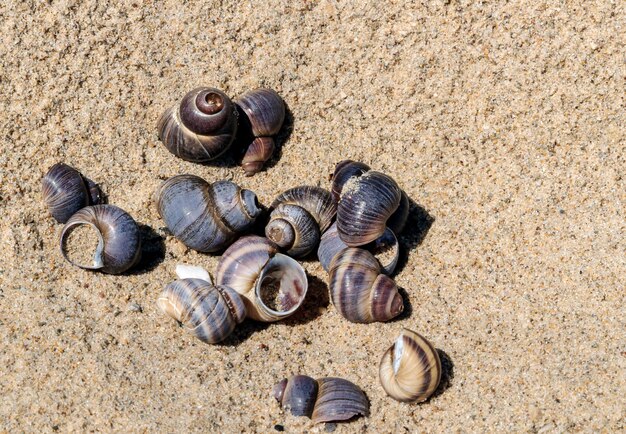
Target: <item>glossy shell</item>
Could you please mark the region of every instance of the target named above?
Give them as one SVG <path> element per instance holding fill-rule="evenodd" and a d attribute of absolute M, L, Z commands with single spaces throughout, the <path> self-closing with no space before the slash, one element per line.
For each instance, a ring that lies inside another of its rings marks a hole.
<path fill-rule="evenodd" d="M 358 248 L 348 248 L 337 254 L 333 259 L 329 268 L 329 287 L 332 302 L 336 309 L 347 319 L 352 322 L 365 323 L 390 320 L 402 312 L 404 307 L 402 298 L 393 279 L 381 273 L 380 265 L 374 256 L 368 251 Z"/>
<path fill-rule="evenodd" d="M 260 171 L 266 161 L 270 159 L 274 151 L 275 147 L 274 139 L 270 137 L 262 137 L 258 138 L 255 138 L 250 144 L 246 150 L 241 164 L 246 176 L 251 176 Z"/>
<path fill-rule="evenodd" d="M 63 163 L 57 163 L 50 168 L 42 180 L 43 199 L 51 215 L 60 223 L 65 223 L 77 211 L 86 206 L 100 203 L 100 199 L 101 194 L 97 185 L 92 181 L 85 178 L 75 169 L 70 166 Z"/>
<path fill-rule="evenodd" d="M 336 164 L 334 172 L 332 176 L 332 181 L 331 192 L 335 200 L 339 201 L 344 184 L 352 177 L 359 177 L 370 170 L 369 166 L 363 163 L 350 160 L 344 160 Z"/>
<path fill-rule="evenodd" d="M 210 282 L 196 278 L 188 278 L 173 281 L 165 287 L 157 302 L 160 309 L 168 315 L 183 324 L 188 331 L 203 342 L 212 344 L 220 342 L 227 338 L 233 331 L 237 324 L 241 323 L 245 318 L 246 313 L 244 304 L 239 295 L 232 289 L 222 286 L 213 286 Z"/>
<path fill-rule="evenodd" d="M 191 91 L 184 96 L 180 103 L 166 110 L 159 119 L 157 126 L 159 138 L 171 153 L 185 160 L 200 163 L 208 162 L 218 157 L 228 149 L 233 141 L 237 130 L 237 110 L 228 96 L 218 89 L 206 87 L 200 87 Z"/>
<path fill-rule="evenodd" d="M 404 328 L 397 340 L 383 355 L 379 368 L 380 381 L 387 394 L 398 401 L 411 402 L 422 402 L 429 398 L 437 388 L 441 379 L 442 369 L 441 362 L 437 351 L 429 341 L 417 333 Z"/>
<path fill-rule="evenodd" d="M 321 378 L 317 380 L 303 375 L 297 375 L 284 379 L 274 386 L 273 393 L 275 398 L 286 411 L 290 411 L 294 416 L 306 416 L 312 419 L 313 423 L 318 423 L 347 420 L 359 415 L 369 416 L 369 403 L 366 396 L 360 388 L 348 380 L 332 377 Z"/>
<path fill-rule="evenodd" d="M 270 220 L 265 230 L 266 237 L 285 250 L 288 255 L 295 257 L 302 257 L 313 251 L 319 242 L 321 233 L 329 227 L 336 212 L 336 205 L 329 191 L 319 187 L 309 186 L 301 186 L 287 190 L 276 198 L 272 205 L 273 210 L 270 216 Z"/>
<path fill-rule="evenodd" d="M 302 304 L 306 295 L 308 284 L 307 278 L 303 268 L 297 261 L 285 255 L 278 253 L 278 248 L 273 243 L 266 239 L 258 236 L 246 236 L 233 243 L 223 254 L 218 264 L 216 275 L 216 284 L 231 287 L 244 298 L 248 316 L 256 320 L 268 322 L 276 321 L 292 315 Z"/>
<path fill-rule="evenodd" d="M 373 242 L 361 247 L 371 252 L 376 257 L 382 268 L 382 272 L 388 275 L 392 274 L 397 264 L 399 256 L 399 244 L 392 230 L 386 227 L 384 234 Z M 336 223 L 333 223 L 329 229 L 322 235 L 318 250 L 318 257 L 323 268 L 328 272 L 331 261 L 337 254 L 349 247 L 341 239 L 337 231 Z"/>
<path fill-rule="evenodd" d="M 229 181 L 220 181 L 210 184 L 195 175 L 179 175 L 166 180 L 156 192 L 157 209 L 171 233 L 179 240 L 192 249 L 203 252 L 214 252 L 224 249 L 229 245 L 241 234 L 250 229 L 261 212 L 256 195 L 249 190 L 243 189 Z"/>
<path fill-rule="evenodd" d="M 66 223 L 61 233 L 60 242 L 62 254 L 72 264 L 84 269 L 97 270 L 112 274 L 118 274 L 130 269 L 141 257 L 141 241 L 139 229 L 133 218 L 127 213 L 115 205 L 96 205 L 83 208 L 74 214 Z M 80 225 L 87 225 L 96 229 L 99 239 L 98 245 L 94 251 L 92 264 L 81 264 L 72 262 L 67 253 L 67 243 L 70 233 Z"/>

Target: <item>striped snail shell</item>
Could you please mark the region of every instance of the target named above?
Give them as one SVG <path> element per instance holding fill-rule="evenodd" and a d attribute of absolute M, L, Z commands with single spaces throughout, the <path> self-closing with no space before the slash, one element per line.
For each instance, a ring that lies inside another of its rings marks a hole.
<path fill-rule="evenodd" d="M 180 103 L 166 110 L 159 119 L 157 126 L 159 138 L 171 153 L 187 161 L 202 163 L 215 159 L 226 151 L 233 141 L 237 130 L 237 111 L 233 103 L 225 93 L 217 89 L 208 87 L 199 87 L 187 93 L 182 99 Z"/>
<path fill-rule="evenodd" d="M 429 341 L 417 333 L 407 329 L 403 329 L 396 341 L 383 355 L 379 368 L 379 375 L 382 386 L 388 395 L 399 401 L 410 402 L 422 402 L 429 398 L 437 388 L 441 379 L 442 367 L 438 352 Z"/>
<path fill-rule="evenodd" d="M 184 278 L 169 283 L 164 289 L 157 301 L 158 306 L 163 312 L 184 325 L 190 333 L 205 343 L 213 344 L 223 341 L 232 333 L 236 326 L 245 319 L 246 313 L 244 304 L 240 296 L 233 289 L 223 286 L 213 286 L 210 281 L 198 278 Z"/>
<path fill-rule="evenodd" d="M 285 410 L 289 411 L 296 416 L 306 416 L 312 419 L 313 423 L 318 423 L 347 420 L 358 415 L 369 416 L 369 403 L 363 391 L 353 383 L 344 379 L 332 377 L 321 378 L 316 380 L 311 377 L 302 375 L 296 375 L 289 378 L 285 378 L 274 386 L 273 393 L 275 398 Z"/>
<path fill-rule="evenodd" d="M 397 264 L 399 256 L 399 242 L 391 229 L 386 228 L 384 234 L 371 243 L 361 247 L 371 252 L 376 257 L 382 268 L 382 272 L 388 275 L 392 274 Z M 341 239 L 337 231 L 336 223 L 333 223 L 329 229 L 322 235 L 317 254 L 323 269 L 328 272 L 330 264 L 335 255 L 349 247 Z"/>
<path fill-rule="evenodd" d="M 60 223 L 64 223 L 76 212 L 85 206 L 98 204 L 101 200 L 101 193 L 99 187 L 92 181 L 82 176 L 80 172 L 70 166 L 63 163 L 57 163 L 50 168 L 42 180 L 43 199 L 51 215 Z"/>
<path fill-rule="evenodd" d="M 287 190 L 277 197 L 272 205 L 273 210 L 270 216 L 270 220 L 265 229 L 266 237 L 285 250 L 288 255 L 295 257 L 302 257 L 313 251 L 319 242 L 321 233 L 329 227 L 336 212 L 336 204 L 332 199 L 331 193 L 322 188 L 313 186 L 301 186 Z"/>
<path fill-rule="evenodd" d="M 381 266 L 374 256 L 368 251 L 358 248 L 348 248 L 337 254 L 333 259 L 329 267 L 329 286 L 332 303 L 341 315 L 349 321 L 359 323 L 367 323 L 390 320 L 402 312 L 404 308 L 403 300 L 393 279 L 381 273 Z"/>
<path fill-rule="evenodd" d="M 275 146 L 273 137 L 279 132 L 285 118 L 285 104 L 279 95 L 271 89 L 261 88 L 246 92 L 234 101 L 239 110 L 240 124 L 244 132 L 249 137 L 245 139 L 249 142 L 242 160 L 242 166 L 247 176 L 251 176 L 260 171 L 267 160 L 272 156 Z"/>
<path fill-rule="evenodd" d="M 333 196 L 336 201 L 339 201 L 344 184 L 351 178 L 360 176 L 372 169 L 369 166 L 363 163 L 350 160 L 343 160 L 336 164 L 334 172 L 332 176 L 332 184 L 331 191 Z"/>
<path fill-rule="evenodd" d="M 111 274 L 118 274 L 124 272 L 137 263 L 141 255 L 141 241 L 140 234 L 137 224 L 131 216 L 119 207 L 112 205 L 96 205 L 83 208 L 75 213 L 67 222 L 63 228 L 60 237 L 61 252 L 66 260 L 82 269 L 99 270 Z M 75 243 L 80 250 L 82 244 L 78 240 L 70 242 L 70 234 L 80 226 L 87 226 L 96 230 L 98 238 L 98 243 L 93 253 L 93 264 L 86 264 L 74 259 L 69 252 Z"/>
<path fill-rule="evenodd" d="M 241 238 L 231 245 L 223 254 L 218 263 L 216 275 L 216 284 L 231 287 L 242 296 L 245 304 L 248 316 L 253 319 L 266 322 L 271 322 L 286 318 L 294 313 L 304 301 L 308 286 L 307 277 L 302 266 L 296 261 L 288 256 L 279 253 L 276 245 L 262 237 L 250 235 Z"/>
<path fill-rule="evenodd" d="M 261 212 L 256 196 L 252 191 L 244 189 L 229 181 L 220 181 L 210 184 L 201 178 L 193 175 L 177 175 L 163 182 L 156 193 L 156 200 L 158 211 L 171 233 L 188 247 L 201 252 L 213 252 L 221 250 L 228 246 L 240 234 L 250 229 Z"/>

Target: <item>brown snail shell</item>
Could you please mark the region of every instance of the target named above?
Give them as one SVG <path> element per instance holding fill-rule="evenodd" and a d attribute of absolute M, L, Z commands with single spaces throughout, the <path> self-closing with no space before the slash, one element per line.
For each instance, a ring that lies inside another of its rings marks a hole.
<path fill-rule="evenodd" d="M 428 340 L 419 334 L 407 329 L 403 329 L 396 341 L 383 355 L 379 368 L 379 373 L 381 384 L 388 395 L 399 401 L 410 402 L 422 402 L 429 398 L 437 388 L 441 379 L 442 367 L 438 352 Z"/>
<path fill-rule="evenodd" d="M 246 313 L 244 304 L 239 295 L 233 289 L 223 286 L 214 286 L 208 281 L 197 278 L 186 278 L 173 281 L 167 285 L 161 294 L 157 302 L 158 306 L 163 312 L 184 325 L 188 331 L 203 342 L 212 344 L 220 342 L 227 338 L 233 331 L 237 325 L 245 319 Z"/>
<path fill-rule="evenodd" d="M 85 206 L 99 204 L 101 201 L 101 193 L 99 187 L 92 181 L 86 178 L 79 172 L 70 166 L 63 163 L 57 163 L 50 168 L 42 180 L 43 199 L 51 215 L 60 223 L 64 223 L 76 212 Z"/>
<path fill-rule="evenodd" d="M 332 184 L 331 191 L 333 196 L 336 201 L 339 201 L 344 184 L 352 177 L 358 177 L 372 169 L 367 165 L 361 162 L 357 162 L 350 160 L 343 160 L 336 164 L 334 172 L 332 176 Z"/>
<path fill-rule="evenodd" d="M 240 123 L 241 135 L 246 135 L 247 145 L 242 162 L 242 166 L 247 176 L 251 176 L 261 170 L 265 162 L 272 156 L 275 146 L 273 137 L 279 132 L 285 117 L 285 105 L 281 97 L 273 89 L 260 88 L 247 92 L 236 99 L 235 103 L 239 109 Z"/>
<path fill-rule="evenodd" d="M 270 220 L 265 229 L 266 237 L 285 250 L 288 255 L 295 257 L 302 257 L 313 251 L 320 239 L 320 235 L 329 227 L 336 212 L 336 205 L 329 191 L 322 188 L 313 186 L 301 186 L 287 190 L 277 197 L 272 205 L 273 210 L 270 216 Z"/>
<path fill-rule="evenodd" d="M 75 213 L 67 222 L 63 228 L 60 237 L 61 252 L 67 261 L 83 269 L 98 270 L 111 274 L 118 274 L 124 272 L 137 263 L 141 255 L 141 239 L 138 227 L 133 218 L 119 207 L 112 205 L 96 205 L 83 208 Z M 73 230 L 82 225 L 92 226 L 97 232 L 99 241 L 93 255 L 93 264 L 76 263 L 69 256 L 67 250 L 68 237 Z"/>
<path fill-rule="evenodd" d="M 296 416 L 306 416 L 312 419 L 313 423 L 318 423 L 347 420 L 358 415 L 369 416 L 369 403 L 363 391 L 353 383 L 344 379 L 333 377 L 327 377 L 316 380 L 311 377 L 302 375 L 296 375 L 289 378 L 285 378 L 274 386 L 273 395 L 283 408 Z"/>
<path fill-rule="evenodd" d="M 200 163 L 204 163 L 219 157 L 229 148 L 235 137 L 237 129 L 237 111 L 233 103 L 225 93 L 218 89 L 207 87 L 199 87 L 187 93 L 182 99 L 180 103 L 166 110 L 159 119 L 157 126 L 159 138 L 171 153 L 185 160 Z"/>
<path fill-rule="evenodd" d="M 244 189 L 229 181 L 220 181 L 210 184 L 201 178 L 193 175 L 177 175 L 163 182 L 156 193 L 156 201 L 159 214 L 172 234 L 187 246 L 201 252 L 214 252 L 224 249 L 234 241 L 240 234 L 244 233 L 252 227 L 261 212 L 256 195 L 252 191 Z"/>
<path fill-rule="evenodd" d="M 278 321 L 292 315 L 303 303 L 308 287 L 308 280 L 303 268 L 298 262 L 288 256 L 279 253 L 276 245 L 262 237 L 250 235 L 241 238 L 231 245 L 223 254 L 217 266 L 216 279 L 217 284 L 230 287 L 239 293 L 243 297 L 248 316 L 253 319 L 266 322 Z"/>
<path fill-rule="evenodd" d="M 390 320 L 402 312 L 404 308 L 403 300 L 393 279 L 381 273 L 381 266 L 374 256 L 368 251 L 358 248 L 348 248 L 335 255 L 329 267 L 329 286 L 332 303 L 342 316 L 352 322 L 361 323 L 367 323 Z"/>

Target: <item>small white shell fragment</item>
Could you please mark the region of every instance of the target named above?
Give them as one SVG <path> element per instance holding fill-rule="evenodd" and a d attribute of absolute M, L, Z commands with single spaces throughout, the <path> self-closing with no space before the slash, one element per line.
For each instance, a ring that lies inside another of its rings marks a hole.
<path fill-rule="evenodd" d="M 202 267 L 185 264 L 177 264 L 175 271 L 179 279 L 194 278 L 200 279 L 212 284 L 211 278 L 207 270 Z"/>

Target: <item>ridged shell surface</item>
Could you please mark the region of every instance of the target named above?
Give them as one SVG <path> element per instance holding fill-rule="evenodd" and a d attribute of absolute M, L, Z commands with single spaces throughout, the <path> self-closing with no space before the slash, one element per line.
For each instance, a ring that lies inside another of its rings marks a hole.
<path fill-rule="evenodd" d="M 235 103 L 243 110 L 249 121 L 252 133 L 256 137 L 272 136 L 278 133 L 284 121 L 285 115 L 285 105 L 281 97 L 271 89 L 261 88 L 246 92 L 240 97 L 236 99 Z"/>
<path fill-rule="evenodd" d="M 280 204 L 291 204 L 299 206 L 303 208 L 311 214 L 317 222 L 322 233 L 330 226 L 337 211 L 337 207 L 332 198 L 330 192 L 320 187 L 312 186 L 299 186 L 287 190 L 279 195 L 273 202 L 271 207 L 275 208 Z"/>
<path fill-rule="evenodd" d="M 370 170 L 369 166 L 363 163 L 350 160 L 344 160 L 336 164 L 332 179 L 332 183 L 331 192 L 336 202 L 339 201 L 343 187 L 348 180 L 353 177 L 359 177 Z"/>
<path fill-rule="evenodd" d="M 80 172 L 70 166 L 63 163 L 57 163 L 50 168 L 42 180 L 42 189 L 44 201 L 51 215 L 60 223 L 65 223 L 76 212 L 89 204 L 90 196 L 84 180 Z"/>

